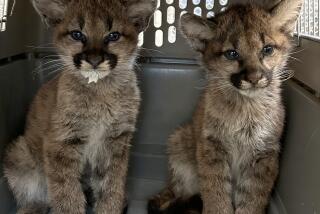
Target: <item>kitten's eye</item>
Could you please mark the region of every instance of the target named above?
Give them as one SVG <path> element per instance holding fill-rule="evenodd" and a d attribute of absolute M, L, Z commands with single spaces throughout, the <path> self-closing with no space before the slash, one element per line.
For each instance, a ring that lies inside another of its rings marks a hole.
<path fill-rule="evenodd" d="M 117 41 L 120 39 L 121 35 L 119 32 L 114 32 L 110 33 L 106 38 L 105 41 L 106 43 L 112 41 L 112 42 Z"/>
<path fill-rule="evenodd" d="M 239 59 L 240 55 L 239 54 L 236 50 L 226 50 L 228 51 L 224 52 L 224 56 L 229 60 L 235 60 Z"/>
<path fill-rule="evenodd" d="M 273 54 L 274 52 L 274 47 L 272 45 L 268 45 L 264 47 L 262 51 L 263 55 L 265 56 L 269 56 Z"/>
<path fill-rule="evenodd" d="M 82 32 L 78 31 L 72 31 L 70 34 L 73 39 L 77 41 L 82 41 L 83 43 L 86 39 Z"/>

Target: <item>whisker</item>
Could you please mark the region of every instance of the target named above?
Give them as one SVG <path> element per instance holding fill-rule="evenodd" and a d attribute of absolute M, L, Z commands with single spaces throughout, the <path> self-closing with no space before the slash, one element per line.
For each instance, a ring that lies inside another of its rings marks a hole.
<path fill-rule="evenodd" d="M 45 78 L 51 76 L 60 72 L 60 70 L 56 70 L 51 72 L 50 72 L 44 75 Z"/>
<path fill-rule="evenodd" d="M 41 73 L 45 73 L 46 71 L 50 71 L 51 69 L 58 70 L 62 70 L 70 66 L 62 64 L 61 65 L 57 65 L 49 67 L 42 69 L 34 70 L 35 75 L 36 74 Z"/>
<path fill-rule="evenodd" d="M 40 66 L 34 70 L 47 70 L 51 68 L 65 66 L 65 64 L 61 63 L 58 63 L 54 64 L 47 66 L 44 67 Z"/>
<path fill-rule="evenodd" d="M 291 54 L 295 54 L 305 51 L 306 49 L 305 48 L 294 52 L 289 53 Z"/>
<path fill-rule="evenodd" d="M 41 58 L 41 59 L 52 58 L 57 58 L 57 57 L 61 58 L 65 58 L 72 59 L 72 57 L 70 56 L 58 54 L 54 55 L 48 55 Z"/>
<path fill-rule="evenodd" d="M 55 60 L 51 60 L 44 63 L 39 63 L 41 64 L 37 67 L 39 68 L 49 64 L 56 63 L 60 62 L 58 63 L 64 63 L 60 60 L 62 59 L 57 59 Z"/>
<path fill-rule="evenodd" d="M 295 73 L 293 70 L 282 70 L 284 71 L 280 71 L 276 72 L 273 79 L 278 80 L 282 82 L 283 82 L 293 77 Z"/>
<path fill-rule="evenodd" d="M 291 56 L 287 56 L 288 58 L 293 59 L 301 63 L 303 63 L 303 61 L 297 58 Z"/>

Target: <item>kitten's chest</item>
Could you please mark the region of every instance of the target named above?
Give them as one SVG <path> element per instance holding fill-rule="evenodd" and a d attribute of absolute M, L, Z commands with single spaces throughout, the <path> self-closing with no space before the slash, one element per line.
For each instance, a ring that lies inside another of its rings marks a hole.
<path fill-rule="evenodd" d="M 242 170 L 247 167 L 255 156 L 257 152 L 257 150 L 253 147 L 249 145 L 244 146 L 242 145 L 232 144 L 234 145 L 229 146 L 229 155 L 230 153 L 229 159 L 231 174 L 232 178 L 235 179 L 240 175 Z"/>
<path fill-rule="evenodd" d="M 89 131 L 87 134 L 96 136 L 100 136 L 101 130 L 103 130 L 110 133 L 117 129 L 124 129 L 123 125 L 127 124 L 132 126 L 138 113 L 139 105 L 139 97 L 137 96 L 113 95 L 115 96 L 101 96 L 93 97 L 87 100 L 84 100 L 82 105 L 85 108 L 79 107 L 79 109 L 82 109 L 83 121 L 83 125 L 85 129 Z"/>
<path fill-rule="evenodd" d="M 214 132 L 219 136 L 222 141 L 227 143 L 234 144 L 238 144 L 255 146 L 258 150 L 264 148 L 258 148 L 263 145 L 264 140 L 274 133 L 274 130 L 279 122 L 279 106 L 276 100 L 271 103 L 255 100 L 250 102 L 245 102 L 232 106 L 227 105 L 223 108 L 219 105 L 215 103 L 212 104 L 211 109 L 207 113 L 213 122 L 210 124 Z"/>
<path fill-rule="evenodd" d="M 224 144 L 228 147 L 231 153 L 240 153 L 247 148 L 261 150 L 263 150 L 264 145 L 264 141 L 267 137 L 267 136 L 271 134 L 272 128 L 269 124 L 264 123 L 263 121 L 259 121 L 247 119 L 236 120 L 226 119 L 221 120 L 217 119 L 217 121 L 209 128 L 213 134 Z"/>
<path fill-rule="evenodd" d="M 134 132 L 135 120 L 139 109 L 132 106 L 126 108 L 120 103 L 115 102 L 111 104 L 107 103 L 95 103 L 96 106 L 93 106 L 92 111 L 88 112 L 85 118 L 82 122 L 83 130 L 85 134 L 89 144 L 95 145 L 100 142 L 105 141 L 109 138 L 115 138 L 124 132 Z"/>
<path fill-rule="evenodd" d="M 276 122 L 277 118 L 272 110 L 265 112 L 261 110 L 260 113 L 247 111 L 240 114 L 235 114 L 234 115 L 232 111 L 228 116 L 221 118 L 217 118 L 218 128 L 217 132 L 218 132 L 220 136 L 222 141 L 226 143 L 231 145 L 233 151 L 237 151 L 249 147 L 255 150 L 264 150 L 265 140 L 269 138 L 274 132 Z"/>
<path fill-rule="evenodd" d="M 226 132 L 225 139 L 224 143 L 227 148 L 229 155 L 229 160 L 232 179 L 237 182 L 239 176 L 243 174 L 243 170 L 252 165 L 255 159 L 266 152 L 271 149 L 276 148 L 275 142 L 268 140 L 273 138 L 274 132 L 273 130 L 275 127 L 268 117 L 263 117 L 259 118 L 249 119 L 241 121 L 239 120 L 234 122 L 230 128 Z"/>
<path fill-rule="evenodd" d="M 86 160 L 89 160 L 89 162 L 92 162 L 99 154 L 101 152 L 107 157 L 109 152 L 108 151 L 107 146 L 108 141 L 107 141 L 109 133 L 108 130 L 108 125 L 105 120 L 101 120 L 96 122 L 97 123 L 92 124 L 92 126 L 87 128 L 87 132 L 86 137 L 87 141 L 85 146 L 84 149 L 84 155 Z"/>
<path fill-rule="evenodd" d="M 122 117 L 129 117 L 136 113 L 139 107 L 140 99 L 140 95 L 138 87 L 134 84 L 129 84 L 125 86 L 118 86 L 114 85 L 106 86 L 106 83 L 102 82 L 94 86 L 85 86 L 79 85 L 80 89 L 68 88 L 67 86 L 67 94 L 60 93 L 59 99 L 61 104 L 64 111 L 84 124 L 92 125 L 96 124 L 101 121 L 108 121 L 110 125 L 116 121 L 121 120 Z"/>
<path fill-rule="evenodd" d="M 84 100 L 83 99 L 83 104 L 86 108 L 84 110 L 83 114 L 87 115 L 88 119 L 97 120 L 103 120 L 101 119 L 107 120 L 111 120 L 116 119 L 122 110 L 122 105 L 124 98 L 120 97 L 121 98 L 117 98 L 112 96 L 93 96 L 88 99 Z"/>
<path fill-rule="evenodd" d="M 119 136 L 123 133 L 128 132 L 134 132 L 135 128 L 135 124 L 136 118 L 138 111 L 138 104 L 128 99 L 126 100 L 120 99 L 116 100 L 116 98 L 112 103 L 103 101 L 91 103 L 91 110 L 87 114 L 85 118 L 82 122 L 83 132 L 83 136 L 86 140 L 85 155 L 88 160 L 93 160 L 97 157 L 102 154 L 107 157 L 110 152 L 110 143 Z"/>

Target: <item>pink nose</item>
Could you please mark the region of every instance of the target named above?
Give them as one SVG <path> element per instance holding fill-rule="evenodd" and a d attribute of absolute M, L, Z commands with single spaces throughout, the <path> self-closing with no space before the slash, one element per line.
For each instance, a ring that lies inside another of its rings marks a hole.
<path fill-rule="evenodd" d="M 263 76 L 261 72 L 255 71 L 257 72 L 253 72 L 247 73 L 245 77 L 246 81 L 247 81 L 253 84 L 257 84 L 259 81 L 260 80 L 261 80 Z"/>

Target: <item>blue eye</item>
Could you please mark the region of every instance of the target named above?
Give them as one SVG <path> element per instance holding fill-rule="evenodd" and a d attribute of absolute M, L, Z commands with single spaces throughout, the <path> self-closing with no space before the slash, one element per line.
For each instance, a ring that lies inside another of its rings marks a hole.
<path fill-rule="evenodd" d="M 262 51 L 263 55 L 267 56 L 271 56 L 274 52 L 274 47 L 271 45 L 266 45 L 263 49 Z"/>
<path fill-rule="evenodd" d="M 229 60 L 235 60 L 239 59 L 240 55 L 239 54 L 236 50 L 228 50 L 224 52 L 224 56 Z"/>
<path fill-rule="evenodd" d="M 83 33 L 79 31 L 72 31 L 70 34 L 73 39 L 77 41 L 80 41 L 85 42 L 86 38 L 84 34 L 83 36 Z"/>
<path fill-rule="evenodd" d="M 105 41 L 106 43 L 112 41 L 112 42 L 117 41 L 120 39 L 121 35 L 119 32 L 114 32 L 110 33 L 106 38 Z"/>

